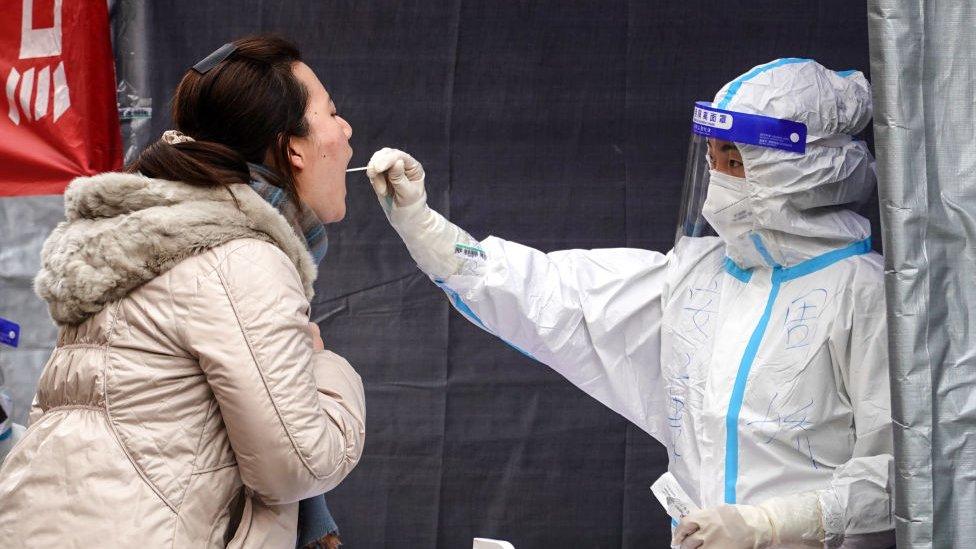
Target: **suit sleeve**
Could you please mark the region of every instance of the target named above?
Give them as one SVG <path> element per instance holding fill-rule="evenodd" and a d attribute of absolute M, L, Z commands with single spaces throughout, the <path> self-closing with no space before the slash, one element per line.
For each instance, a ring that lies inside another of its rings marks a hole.
<path fill-rule="evenodd" d="M 855 441 L 852 459 L 835 470 L 829 488 L 819 493 L 824 526 L 829 536 L 850 541 L 859 536 L 887 536 L 893 545 L 893 447 L 890 403 L 887 330 L 883 283 L 879 275 L 877 282 L 853 290 L 851 314 L 846 349 L 838 350 L 835 355 L 853 413 Z"/>
<path fill-rule="evenodd" d="M 668 256 L 652 251 L 633 249 L 575 250 L 544 253 L 520 244 L 490 237 L 472 252 L 461 273 L 436 282 L 447 294 L 453 306 L 469 320 L 524 354 L 549 366 L 585 392 L 660 440 L 665 431 L 666 405 L 661 399 L 660 342 L 662 299 Z"/>

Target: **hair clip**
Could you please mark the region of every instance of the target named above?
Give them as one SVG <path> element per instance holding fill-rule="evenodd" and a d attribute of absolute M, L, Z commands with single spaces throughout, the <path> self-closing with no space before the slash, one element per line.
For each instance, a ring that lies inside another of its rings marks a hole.
<path fill-rule="evenodd" d="M 227 59 L 230 55 L 236 51 L 237 47 L 234 43 L 226 43 L 193 66 L 192 69 L 202 75 L 213 69 L 216 65 Z"/>
<path fill-rule="evenodd" d="M 170 145 L 174 145 L 183 143 L 196 141 L 192 137 L 188 136 L 177 130 L 167 130 L 162 134 L 161 141 Z"/>

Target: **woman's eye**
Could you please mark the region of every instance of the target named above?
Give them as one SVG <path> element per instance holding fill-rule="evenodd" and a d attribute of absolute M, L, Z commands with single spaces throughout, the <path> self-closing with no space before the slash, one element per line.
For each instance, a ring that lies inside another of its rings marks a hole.
<path fill-rule="evenodd" d="M 743 166 L 742 162 L 735 160 L 729 160 L 729 166 L 732 168 L 736 168 L 741 167 Z"/>

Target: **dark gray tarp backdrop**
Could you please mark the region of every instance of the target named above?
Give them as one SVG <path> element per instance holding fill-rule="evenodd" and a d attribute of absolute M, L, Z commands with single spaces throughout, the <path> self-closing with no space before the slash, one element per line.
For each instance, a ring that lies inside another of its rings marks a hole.
<path fill-rule="evenodd" d="M 630 246 L 666 251 L 673 241 L 693 100 L 711 99 L 722 84 L 755 65 L 781 56 L 811 57 L 834 69 L 869 69 L 865 2 L 843 0 L 630 2 L 618 0 L 570 1 L 251 1 L 146 2 L 133 9 L 142 10 L 145 52 L 153 137 L 169 127 L 168 102 L 184 70 L 224 42 L 250 33 L 275 31 L 297 42 L 355 130 L 353 166 L 364 165 L 373 151 L 385 145 L 405 149 L 425 164 L 430 204 L 479 238 L 492 234 L 546 250 Z M 347 357 L 364 377 L 367 395 L 367 445 L 360 465 L 328 498 L 348 547 L 464 548 L 476 535 L 510 540 L 518 549 L 578 547 L 666 547 L 670 523 L 647 488 L 666 467 L 667 452 L 646 434 L 622 420 L 544 366 L 532 361 L 465 321 L 417 269 L 387 223 L 363 174 L 350 174 L 347 220 L 330 227 L 331 248 L 322 268 L 313 310 L 328 347 Z"/>

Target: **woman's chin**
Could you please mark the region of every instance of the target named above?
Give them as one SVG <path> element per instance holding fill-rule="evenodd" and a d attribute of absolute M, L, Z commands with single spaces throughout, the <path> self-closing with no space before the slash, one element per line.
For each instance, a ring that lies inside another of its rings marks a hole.
<path fill-rule="evenodd" d="M 343 202 L 340 207 L 329 209 L 331 211 L 319 213 L 318 216 L 322 222 L 327 224 L 340 222 L 346 217 L 346 204 Z"/>

